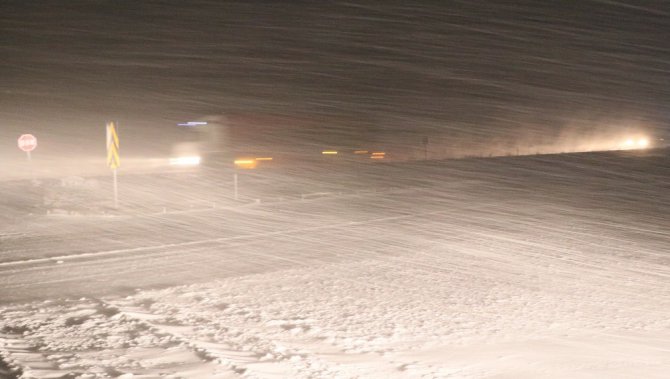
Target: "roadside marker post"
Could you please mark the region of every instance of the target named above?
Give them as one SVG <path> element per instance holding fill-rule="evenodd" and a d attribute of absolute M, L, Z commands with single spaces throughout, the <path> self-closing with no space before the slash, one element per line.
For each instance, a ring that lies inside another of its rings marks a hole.
<path fill-rule="evenodd" d="M 234 200 L 237 201 L 238 199 L 238 176 L 237 169 L 235 169 L 234 174 Z"/>

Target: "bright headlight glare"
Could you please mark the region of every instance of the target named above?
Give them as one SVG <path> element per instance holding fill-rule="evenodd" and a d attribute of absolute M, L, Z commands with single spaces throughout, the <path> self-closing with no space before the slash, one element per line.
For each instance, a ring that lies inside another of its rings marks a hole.
<path fill-rule="evenodd" d="M 180 157 L 170 158 L 169 163 L 170 161 L 170 165 L 187 166 L 192 166 L 199 165 L 201 160 L 202 159 L 198 156 L 189 156 L 185 157 Z"/>

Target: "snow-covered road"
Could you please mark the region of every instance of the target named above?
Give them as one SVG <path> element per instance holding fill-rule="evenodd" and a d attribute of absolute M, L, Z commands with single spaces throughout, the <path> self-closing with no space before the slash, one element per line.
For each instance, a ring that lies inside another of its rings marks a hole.
<path fill-rule="evenodd" d="M 382 191 L 151 216 L 100 218 L 48 218 L 16 225 L 3 231 L 0 293 L 5 304 L 0 310 L 0 353 L 36 378 L 71 374 L 85 379 L 110 376 L 207 378 L 220 377 L 340 378 L 629 377 L 663 378 L 670 368 L 670 239 L 668 219 L 668 166 L 666 156 L 632 157 L 604 154 L 463 161 L 412 167 L 406 178 L 423 177 L 422 185 Z"/>

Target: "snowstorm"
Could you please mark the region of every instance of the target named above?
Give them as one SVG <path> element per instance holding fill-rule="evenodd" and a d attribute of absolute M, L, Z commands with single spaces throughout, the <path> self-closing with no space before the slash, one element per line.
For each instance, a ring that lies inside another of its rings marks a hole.
<path fill-rule="evenodd" d="M 205 378 L 667 378 L 670 368 L 670 50 L 670 5 L 663 1 L 302 1 L 132 1 L 86 0 L 41 2 L 0 0 L 0 379 Z"/>

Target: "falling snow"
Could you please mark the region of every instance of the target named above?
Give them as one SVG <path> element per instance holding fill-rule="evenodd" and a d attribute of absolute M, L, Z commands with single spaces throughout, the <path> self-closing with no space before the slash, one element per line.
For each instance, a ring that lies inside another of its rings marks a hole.
<path fill-rule="evenodd" d="M 69 2 L 41 4 L 8 1 L 0 3 L 0 195 L 0 378 L 545 378 L 665 378 L 670 370 L 670 164 L 668 117 L 670 53 L 662 36 L 668 35 L 670 9 L 661 2 L 591 1 L 568 3 L 455 1 L 443 4 L 347 2 L 288 4 L 204 1 L 186 2 Z M 116 121 L 120 144 L 118 199 L 114 200 L 114 177 L 105 162 L 105 123 Z M 35 134 L 38 146 L 29 156 L 17 147 L 18 135 Z"/>

